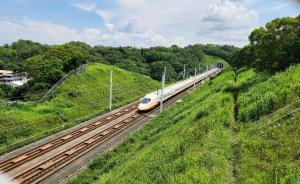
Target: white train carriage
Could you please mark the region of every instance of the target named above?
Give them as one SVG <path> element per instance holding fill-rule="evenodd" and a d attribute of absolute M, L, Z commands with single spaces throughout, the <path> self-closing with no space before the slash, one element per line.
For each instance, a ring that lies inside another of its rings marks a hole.
<path fill-rule="evenodd" d="M 221 70 L 220 68 L 215 68 L 213 69 L 208 71 L 204 73 L 197 75 L 196 78 L 196 80 L 194 76 L 187 79 L 174 84 L 164 88 L 163 95 L 163 101 L 164 101 L 177 94 L 189 87 L 191 87 L 194 83 L 194 79 L 196 83 L 200 81 L 206 79 L 204 78 L 209 77 L 217 75 Z M 153 108 L 160 104 L 161 91 L 157 91 L 146 95 L 142 98 L 140 103 L 138 106 L 138 110 L 143 111 L 151 110 Z"/>

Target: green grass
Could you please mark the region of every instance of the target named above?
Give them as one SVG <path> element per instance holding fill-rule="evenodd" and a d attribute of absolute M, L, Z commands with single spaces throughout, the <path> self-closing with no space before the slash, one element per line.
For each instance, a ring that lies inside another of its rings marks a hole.
<path fill-rule="evenodd" d="M 240 89 L 245 91 L 240 94 L 239 100 L 239 104 L 240 108 L 239 118 L 241 122 L 257 121 L 260 117 L 273 111 L 288 103 L 292 102 L 295 99 L 300 97 L 300 65 L 289 68 L 289 69 L 284 72 L 269 78 L 268 80 L 264 81 L 264 77 L 260 76 L 256 74 L 252 71 L 252 75 L 249 80 L 244 82 L 245 85 Z M 263 81 L 264 82 L 257 82 L 257 80 Z"/>
<path fill-rule="evenodd" d="M 299 159 L 300 141 L 300 116 L 299 111 L 295 111 L 300 107 L 300 103 L 299 99 L 300 95 L 300 65 L 296 65 L 283 72 L 271 77 L 258 83 L 252 83 L 245 92 L 240 94 L 239 99 L 239 109 L 240 131 L 238 139 L 240 147 L 240 158 L 238 164 L 238 181 L 248 183 L 297 183 L 300 179 L 300 163 Z M 255 75 L 247 82 L 261 77 Z M 277 111 L 272 116 L 264 117 L 274 111 Z M 294 111 L 295 113 L 289 114 Z"/>
<path fill-rule="evenodd" d="M 43 103 L 35 103 L 31 102 L 21 103 L 14 103 L 10 105 L 1 104 L 0 109 L 0 151 L 4 152 L 15 148 L 12 145 L 17 147 L 33 141 L 79 123 L 84 120 L 108 111 L 109 85 L 109 71 L 113 69 L 113 81 L 114 85 L 113 98 L 113 108 L 122 106 L 140 98 L 149 92 L 153 91 L 160 86 L 160 83 L 144 76 L 123 70 L 116 67 L 100 64 L 93 64 L 88 67 L 84 73 L 72 76 L 68 79 L 59 87 L 53 92 L 51 99 Z"/>
<path fill-rule="evenodd" d="M 146 125 L 138 132 L 132 135 L 122 144 L 112 151 L 99 157 L 91 164 L 87 170 L 71 183 L 174 183 L 213 183 L 228 182 L 232 181 L 230 167 L 231 167 L 230 158 L 233 156 L 230 148 L 230 140 L 231 132 L 229 128 L 232 121 L 232 95 L 223 91 L 224 85 L 232 83 L 233 72 L 225 72 L 225 73 L 213 80 L 205 83 L 194 92 L 184 97 L 182 103 L 175 104 L 172 108 L 166 110 L 159 116 Z"/>
<path fill-rule="evenodd" d="M 248 127 L 243 128 L 240 133 L 239 142 L 241 149 L 240 158 L 238 166 L 238 177 L 239 181 L 247 183 L 295 183 L 299 182 L 300 176 L 300 158 L 299 160 L 300 141 L 299 137 L 300 133 L 300 112 L 298 111 L 290 115 L 275 122 L 276 117 L 268 118 L 261 122 L 259 122 Z M 273 120 L 274 122 L 268 125 L 266 125 Z M 300 108 L 300 102 L 297 107 Z"/>
<path fill-rule="evenodd" d="M 300 64 L 274 76 L 267 76 L 250 69 L 240 69 L 237 73 L 237 83 L 234 82 L 234 73 L 230 71 L 225 71 L 219 76 L 205 84 L 183 98 L 183 102 L 176 104 L 151 121 L 139 131 L 131 135 L 120 145 L 111 151 L 98 157 L 89 165 L 88 169 L 82 172 L 77 178 L 70 182 L 71 184 L 88 183 L 297 183 L 300 179 L 300 165 L 299 161 L 300 139 L 300 119 L 299 111 L 277 121 L 273 124 L 267 124 L 300 107 L 300 101 L 254 124 L 252 122 L 267 115 L 273 111 L 297 100 L 299 96 L 299 78 Z M 233 108 L 235 95 L 237 95 L 238 114 L 239 118 L 237 122 L 233 122 Z M 236 169 L 236 175 L 232 174 Z"/>

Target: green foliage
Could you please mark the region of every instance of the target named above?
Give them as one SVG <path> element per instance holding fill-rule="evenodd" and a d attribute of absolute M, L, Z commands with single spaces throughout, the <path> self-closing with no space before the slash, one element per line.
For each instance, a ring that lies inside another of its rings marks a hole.
<path fill-rule="evenodd" d="M 263 27 L 253 30 L 249 37 L 250 44 L 235 53 L 231 59 L 230 63 L 235 67 L 244 67 L 242 66 L 254 67 L 261 71 L 267 71 L 271 73 L 275 73 L 277 71 L 281 71 L 285 69 L 291 65 L 296 64 L 300 62 L 300 39 L 299 35 L 300 29 L 300 16 L 294 18 L 289 17 L 279 18 L 275 19 L 270 22 L 269 21 L 263 29 Z"/>
<path fill-rule="evenodd" d="M 168 81 L 175 80 L 173 79 L 177 76 L 175 71 L 173 67 L 168 62 L 164 61 L 156 61 L 158 62 L 153 62 L 150 66 L 150 74 L 154 79 L 159 80 L 161 79 L 162 74 L 164 70 L 164 67 L 166 67 L 166 74 Z"/>
<path fill-rule="evenodd" d="M 223 46 L 211 44 L 208 44 L 204 46 L 201 46 L 205 54 L 221 58 L 226 61 L 229 61 L 232 55 L 236 50 L 236 47 L 228 45 L 223 45 Z"/>
<path fill-rule="evenodd" d="M 10 86 L 5 84 L 1 84 L 0 82 L 0 99 L 3 98 L 8 98 L 12 97 L 12 96 L 14 89 Z"/>
<path fill-rule="evenodd" d="M 157 66 L 162 60 L 167 68 L 168 73 L 166 80 L 170 82 L 176 80 L 179 76 L 183 69 L 183 65 L 187 63 L 187 73 L 193 76 L 193 68 L 198 66 L 199 62 L 203 59 L 204 54 L 209 54 L 217 57 L 213 60 L 218 60 L 219 57 L 226 59 L 231 55 L 236 48 L 232 46 L 204 45 L 197 44 L 188 46 L 183 48 L 174 45 L 170 47 L 162 47 L 142 48 L 140 49 L 132 47 L 114 47 L 98 46 L 92 47 L 82 42 L 72 42 L 61 45 L 49 46 L 26 40 L 20 40 L 11 44 L 0 47 L 0 69 L 7 69 L 15 71 L 24 71 L 28 72 L 31 81 L 25 86 L 15 90 L 12 94 L 13 97 L 20 100 L 41 97 L 54 84 L 64 75 L 80 66 L 89 62 L 94 62 L 114 65 L 134 72 L 149 76 L 154 79 L 161 79 L 162 67 Z M 37 83 L 44 83 L 44 90 L 40 91 Z"/>

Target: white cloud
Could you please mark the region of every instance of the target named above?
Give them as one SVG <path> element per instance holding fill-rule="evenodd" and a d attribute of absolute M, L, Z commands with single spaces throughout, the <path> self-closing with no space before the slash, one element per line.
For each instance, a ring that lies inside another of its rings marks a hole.
<path fill-rule="evenodd" d="M 65 26 L 54 24 L 50 22 L 45 22 L 34 20 L 25 17 L 17 22 L 16 20 L 2 21 L 0 19 L 0 36 L 1 34 L 0 44 L 10 43 L 16 41 L 20 39 L 27 39 L 35 41 L 42 43 L 51 44 L 61 44 L 66 43 L 72 41 L 82 41 L 92 45 L 111 45 L 115 46 L 124 45 L 138 45 L 138 43 L 143 43 L 139 46 L 161 45 L 166 43 L 165 39 L 160 35 L 153 32 L 149 31 L 138 33 L 131 33 L 121 32 L 115 29 L 113 24 L 105 23 L 105 29 L 93 28 L 86 28 L 82 30 L 73 29 Z"/>
<path fill-rule="evenodd" d="M 73 2 L 74 3 L 70 3 L 77 8 L 82 10 L 85 11 L 89 12 L 93 11 L 96 7 L 96 4 L 94 3 L 89 4 L 87 3 Z"/>
<path fill-rule="evenodd" d="M 109 23 L 105 23 L 105 29 L 109 31 L 113 31 L 115 27 L 113 24 Z"/>
<path fill-rule="evenodd" d="M 237 2 L 233 0 L 221 0 L 216 3 L 211 5 L 206 9 L 205 14 L 202 19 L 201 25 L 198 32 L 199 36 L 203 39 L 208 38 L 214 42 L 225 43 L 229 43 L 237 45 L 242 45 L 247 43 L 247 37 L 253 28 L 257 26 L 258 16 L 254 10 L 250 10 L 245 7 L 245 4 L 250 2 Z"/>
<path fill-rule="evenodd" d="M 102 18 L 105 22 L 109 21 L 112 17 L 113 16 L 111 12 L 100 9 L 95 9 L 94 12 Z"/>
<path fill-rule="evenodd" d="M 109 8 L 101 7 L 94 1 L 90 0 L 89 3 L 78 1 L 70 4 L 82 11 L 99 15 L 103 21 L 101 25 L 80 30 L 48 22 L 42 22 L 25 18 L 20 21 L 0 21 L 0 30 L 1 38 L 0 43 L 5 43 L 21 39 L 30 39 L 50 44 L 64 43 L 72 40 L 79 41 L 84 41 L 93 45 L 99 44 L 110 45 L 128 45 L 141 46 L 145 47 L 159 45 L 169 45 L 176 44 L 182 46 L 190 44 L 199 43 L 233 44 L 239 46 L 245 45 L 248 41 L 247 38 L 251 30 L 257 26 L 258 17 L 256 12 L 248 7 L 257 0 L 211 0 L 211 1 L 197 0 L 112 0 L 114 6 Z"/>
<path fill-rule="evenodd" d="M 170 45 L 175 44 L 184 45 L 196 43 L 213 43 L 222 44 L 226 42 L 228 44 L 234 44 L 240 46 L 244 45 L 249 42 L 247 39 L 248 35 L 253 28 L 257 26 L 258 19 L 257 14 L 254 10 L 247 8 L 257 0 L 213 0 L 209 1 L 191 0 L 171 0 L 115 0 L 115 2 L 118 6 L 118 8 L 110 10 L 110 20 L 114 20 L 114 24 L 120 31 L 127 32 L 144 32 L 147 30 L 155 32 L 164 37 L 165 44 Z M 228 40 L 229 36 L 232 40 Z"/>
<path fill-rule="evenodd" d="M 74 2 L 70 4 L 75 7 L 76 7 L 76 8 L 87 12 L 91 12 L 96 14 L 98 15 L 106 22 L 110 20 L 112 16 L 112 13 L 108 11 L 98 8 L 97 9 L 97 5 L 94 3 L 84 3 L 78 2 Z"/>

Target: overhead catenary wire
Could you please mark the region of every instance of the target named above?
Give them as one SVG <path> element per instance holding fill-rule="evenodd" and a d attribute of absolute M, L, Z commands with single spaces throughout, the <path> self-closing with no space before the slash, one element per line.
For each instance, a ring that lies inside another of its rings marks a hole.
<path fill-rule="evenodd" d="M 296 109 L 291 111 L 292 112 L 287 113 L 282 116 L 281 116 L 278 118 L 268 123 L 267 124 L 260 127 L 258 128 L 260 129 L 264 128 L 282 119 L 294 113 L 299 111 L 300 109 L 300 107 Z"/>
<path fill-rule="evenodd" d="M 298 97 L 297 99 L 299 100 L 294 99 L 297 101 L 294 101 L 294 102 L 283 107 L 277 110 L 266 116 L 265 116 L 262 118 L 250 124 L 256 124 L 269 117 L 284 109 L 286 109 L 286 108 L 291 106 L 299 102 L 300 102 L 300 100 Z"/>

